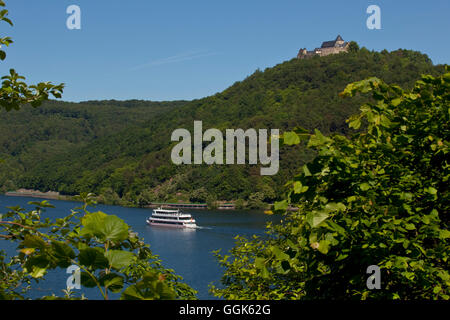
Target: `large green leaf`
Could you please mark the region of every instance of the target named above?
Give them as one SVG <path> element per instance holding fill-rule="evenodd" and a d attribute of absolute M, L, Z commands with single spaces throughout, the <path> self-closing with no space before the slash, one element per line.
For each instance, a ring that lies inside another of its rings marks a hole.
<path fill-rule="evenodd" d="M 80 230 L 80 235 L 85 236 L 95 236 L 104 241 L 121 241 L 125 240 L 128 236 L 128 231 L 129 227 L 124 221 L 116 216 L 112 215 L 107 215 L 102 212 L 96 212 L 86 215 L 82 220 L 82 225 L 85 227 Z"/>
<path fill-rule="evenodd" d="M 50 262 L 47 255 L 37 255 L 29 258 L 27 260 L 24 266 L 24 271 L 29 272 L 32 277 L 36 278 L 40 278 L 44 276 L 46 272 L 50 265 Z"/>
<path fill-rule="evenodd" d="M 82 225 L 86 227 L 96 226 L 97 225 L 102 223 L 106 216 L 108 216 L 107 214 L 100 211 L 96 211 L 98 212 L 89 213 L 84 216 L 81 220 Z"/>
<path fill-rule="evenodd" d="M 99 236 L 101 227 L 107 214 L 99 211 L 97 212 L 86 214 L 81 220 L 81 224 L 85 227 L 80 230 L 80 235 L 83 236 Z"/>
<path fill-rule="evenodd" d="M 125 240 L 128 236 L 128 231 L 129 227 L 124 221 L 116 216 L 110 215 L 105 218 L 101 230 L 102 235 L 104 236 L 106 240 L 117 241 L 121 241 Z"/>
<path fill-rule="evenodd" d="M 104 251 L 100 248 L 87 248 L 80 250 L 79 256 L 78 256 L 80 264 L 87 267 L 91 267 L 95 269 L 101 268 L 105 268 L 109 266 L 109 262 L 108 260 L 104 255 Z"/>
<path fill-rule="evenodd" d="M 116 293 L 121 291 L 123 288 L 124 282 L 124 278 L 121 276 L 115 273 L 110 273 L 103 275 L 99 280 L 100 284 L 105 287 L 106 287 L 111 291 Z"/>
<path fill-rule="evenodd" d="M 97 286 L 96 280 L 93 279 L 91 275 L 84 271 L 81 271 L 80 276 L 81 284 L 83 287 L 92 288 Z"/>
<path fill-rule="evenodd" d="M 106 257 L 109 263 L 109 265 L 116 269 L 120 269 L 128 266 L 133 262 L 134 254 L 131 252 L 120 250 L 110 250 L 105 253 L 105 257 Z"/>
<path fill-rule="evenodd" d="M 40 237 L 36 235 L 27 235 L 23 241 L 22 244 L 24 247 L 29 248 L 41 249 L 42 250 L 48 247 L 48 244 Z"/>
<path fill-rule="evenodd" d="M 306 216 L 306 220 L 309 225 L 313 228 L 315 228 L 318 226 L 325 220 L 329 217 L 329 214 L 323 211 L 314 211 L 312 212 L 307 214 Z"/>
<path fill-rule="evenodd" d="M 55 257 L 57 265 L 60 267 L 65 268 L 69 267 L 72 263 L 71 264 L 71 259 L 75 258 L 75 253 L 73 249 L 67 244 L 63 242 L 57 241 L 53 241 L 51 245 L 53 253 L 54 258 Z"/>
<path fill-rule="evenodd" d="M 131 285 L 125 289 L 122 293 L 121 296 L 121 300 L 144 300 L 146 299 L 143 294 L 136 285 Z"/>

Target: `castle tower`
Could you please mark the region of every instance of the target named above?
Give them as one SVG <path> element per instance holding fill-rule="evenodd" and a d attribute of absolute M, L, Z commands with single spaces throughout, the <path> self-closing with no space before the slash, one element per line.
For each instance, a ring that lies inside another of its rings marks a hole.
<path fill-rule="evenodd" d="M 335 45 L 338 46 L 342 46 L 344 43 L 344 41 L 340 35 L 338 35 L 335 41 Z"/>

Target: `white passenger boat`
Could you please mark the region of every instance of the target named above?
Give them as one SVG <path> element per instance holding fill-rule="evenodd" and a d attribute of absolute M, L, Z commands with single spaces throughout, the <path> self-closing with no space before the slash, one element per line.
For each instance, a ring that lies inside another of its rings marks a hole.
<path fill-rule="evenodd" d="M 173 210 L 158 208 L 159 209 L 154 209 L 152 215 L 147 220 L 147 224 L 152 225 L 173 227 L 184 228 L 197 228 L 196 223 L 192 216 L 188 213 L 185 213 L 178 209 L 177 210 Z"/>

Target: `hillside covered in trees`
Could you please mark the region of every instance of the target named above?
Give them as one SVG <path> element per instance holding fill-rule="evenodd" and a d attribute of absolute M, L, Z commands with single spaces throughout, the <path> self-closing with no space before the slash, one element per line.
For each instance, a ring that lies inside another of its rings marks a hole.
<path fill-rule="evenodd" d="M 280 150 L 280 170 L 275 176 L 261 176 L 258 165 L 173 165 L 170 160 L 171 149 L 175 143 L 170 139 L 173 130 L 184 127 L 192 132 L 194 120 L 203 120 L 203 129 L 216 128 L 223 131 L 228 128 L 277 128 L 283 131 L 299 126 L 311 131 L 316 128 L 325 134 L 335 132 L 347 134 L 348 127 L 344 120 L 357 111 L 367 98 L 357 97 L 349 100 L 337 96 L 349 83 L 373 76 L 409 89 L 421 74 L 441 74 L 444 70 L 443 66 L 434 66 L 426 55 L 408 50 L 370 52 L 364 48 L 353 52 L 301 60 L 294 59 L 255 73 L 225 90 L 212 96 L 187 102 L 101 101 L 70 103 L 52 101 L 37 109 L 29 107 L 15 113 L 0 112 L 0 156 L 5 162 L 0 170 L 0 187 L 2 191 L 24 188 L 46 191 L 51 190 L 70 195 L 86 192 L 98 194 L 100 202 L 125 205 L 145 205 L 151 202 L 166 202 L 185 201 L 213 203 L 217 200 L 236 200 L 239 207 L 259 208 L 278 199 L 283 191 L 283 184 L 293 176 L 294 170 L 314 156 L 301 145 Z"/>

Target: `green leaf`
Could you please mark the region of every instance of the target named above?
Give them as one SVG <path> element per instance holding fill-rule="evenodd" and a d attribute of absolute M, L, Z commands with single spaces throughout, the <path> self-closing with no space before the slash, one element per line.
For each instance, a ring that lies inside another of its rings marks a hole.
<path fill-rule="evenodd" d="M 387 128 L 391 127 L 392 124 L 388 117 L 384 116 L 386 115 L 381 115 L 380 118 L 380 124 L 383 126 Z"/>
<path fill-rule="evenodd" d="M 106 213 L 100 211 L 96 211 L 98 212 L 89 213 L 84 216 L 81 220 L 82 225 L 86 227 L 92 226 L 96 226 L 99 224 L 103 223 L 104 219 L 108 216 Z"/>
<path fill-rule="evenodd" d="M 115 241 L 122 241 L 128 238 L 128 231 L 129 227 L 124 221 L 116 216 L 110 215 L 105 218 L 103 226 L 100 230 L 106 240 Z"/>
<path fill-rule="evenodd" d="M 346 121 L 349 123 L 349 127 L 352 128 L 354 128 L 356 130 L 360 128 L 361 124 L 361 116 L 359 115 L 354 115 L 356 116 L 352 116 Z"/>
<path fill-rule="evenodd" d="M 121 299 L 126 300 L 139 300 L 162 299 L 175 299 L 177 293 L 170 287 L 167 284 L 164 280 L 164 276 L 161 275 L 154 272 L 147 272 L 143 277 L 143 279 L 135 284 L 128 287 L 122 292 Z"/>
<path fill-rule="evenodd" d="M 275 246 L 271 246 L 270 249 L 278 260 L 286 260 L 290 259 L 289 255 L 288 255 L 282 251 L 279 247 Z"/>
<path fill-rule="evenodd" d="M 59 267 L 65 268 L 69 267 L 72 263 L 71 264 L 71 259 L 75 258 L 75 253 L 73 249 L 67 244 L 63 242 L 57 241 L 53 241 L 51 245 L 52 247 L 54 257 L 57 259 L 57 263 Z"/>
<path fill-rule="evenodd" d="M 30 274 L 33 278 L 40 278 L 44 276 L 46 274 L 47 268 L 37 267 L 39 266 L 33 266 L 31 271 Z"/>
<path fill-rule="evenodd" d="M 81 224 L 85 227 L 81 229 L 80 234 L 82 236 L 98 236 L 100 233 L 100 229 L 103 223 L 106 216 L 108 216 L 104 213 L 99 211 L 97 212 L 86 214 L 81 220 Z"/>
<path fill-rule="evenodd" d="M 329 250 L 330 246 L 330 241 L 326 240 L 320 240 L 319 242 L 319 246 L 318 248 L 319 252 L 324 253 L 322 254 L 327 254 Z"/>
<path fill-rule="evenodd" d="M 410 230 L 415 230 L 416 228 L 414 224 L 410 223 L 406 223 L 405 225 L 405 229 Z"/>
<path fill-rule="evenodd" d="M 319 211 L 319 212 L 314 211 L 312 212 L 307 214 L 306 217 L 306 221 L 312 228 L 316 228 L 318 226 L 325 220 L 329 217 L 329 214 L 323 211 Z"/>
<path fill-rule="evenodd" d="M 303 186 L 301 182 L 299 181 L 295 181 L 293 185 L 294 194 L 295 193 L 297 194 L 306 192 L 309 188 L 308 186 Z"/>
<path fill-rule="evenodd" d="M 86 272 L 85 271 L 81 271 L 80 276 L 81 285 L 84 287 L 91 288 L 96 287 L 97 285 L 96 281 Z"/>
<path fill-rule="evenodd" d="M 328 220 L 327 223 L 330 227 L 333 230 L 344 236 L 346 236 L 347 233 L 345 229 L 336 223 L 330 220 Z"/>
<path fill-rule="evenodd" d="M 293 185 L 294 194 L 295 193 L 301 193 L 302 187 L 302 183 L 299 181 L 295 181 Z"/>
<path fill-rule="evenodd" d="M 87 267 L 91 267 L 95 269 L 101 268 L 105 268 L 109 266 L 109 261 L 105 258 L 103 250 L 100 248 L 89 248 L 81 249 L 78 257 L 80 264 Z"/>
<path fill-rule="evenodd" d="M 368 183 L 364 182 L 365 183 L 361 183 L 359 186 L 362 191 L 368 191 L 366 190 L 370 189 L 370 185 Z"/>
<path fill-rule="evenodd" d="M 340 261 L 346 259 L 348 256 L 348 254 L 339 254 L 335 261 Z"/>
<path fill-rule="evenodd" d="M 439 238 L 442 239 L 449 239 L 450 237 L 450 231 L 445 229 L 441 229 L 440 231 L 439 229 Z"/>
<path fill-rule="evenodd" d="M 261 277 L 265 279 L 269 278 L 270 274 L 266 267 L 264 266 L 261 270 L 261 274 L 260 272 Z"/>
<path fill-rule="evenodd" d="M 50 261 L 49 261 L 47 256 L 42 255 L 38 255 L 36 256 L 32 256 L 28 258 L 24 266 L 24 271 L 30 273 L 30 275 L 34 278 L 40 278 L 44 276 L 45 274 L 50 265 Z"/>
<path fill-rule="evenodd" d="M 110 250 L 105 253 L 105 257 L 106 257 L 109 263 L 109 265 L 116 269 L 120 269 L 126 267 L 127 267 L 132 263 L 134 258 L 134 254 L 131 252 L 120 250 Z"/>
<path fill-rule="evenodd" d="M 324 136 L 319 130 L 315 129 L 315 134 L 313 135 L 311 135 L 311 137 L 308 143 L 308 147 L 310 147 L 321 146 L 331 142 L 333 140 L 329 138 Z"/>
<path fill-rule="evenodd" d="M 284 144 L 288 145 L 292 145 L 299 144 L 300 142 L 300 138 L 296 133 L 291 131 L 292 132 L 285 132 L 283 136 L 284 140 Z"/>
<path fill-rule="evenodd" d="M 106 287 L 111 291 L 116 293 L 121 291 L 123 289 L 124 283 L 124 278 L 121 276 L 115 273 L 110 273 L 102 276 L 99 280 L 100 284 L 105 287 Z"/>
<path fill-rule="evenodd" d="M 42 250 L 48 247 L 48 245 L 41 237 L 34 235 L 27 235 L 22 243 L 23 246 L 29 248 L 41 249 Z"/>
<path fill-rule="evenodd" d="M 128 231 L 129 227 L 124 221 L 116 216 L 112 215 L 107 215 L 102 212 L 96 212 L 86 215 L 82 220 L 82 225 L 85 227 L 79 232 L 83 236 L 95 236 L 99 238 L 104 241 L 122 241 L 128 238 Z"/>
<path fill-rule="evenodd" d="M 395 100 L 394 98 L 391 102 L 391 103 L 393 106 L 397 106 L 401 103 L 403 99 L 401 98 L 396 98 Z"/>
<path fill-rule="evenodd" d="M 342 203 L 338 203 L 330 202 L 331 203 L 327 203 L 325 207 L 325 211 L 329 212 L 338 211 L 342 211 L 346 210 L 346 206 Z"/>
<path fill-rule="evenodd" d="M 302 168 L 304 176 L 306 177 L 311 176 L 311 172 L 309 170 L 307 165 L 305 163 Z"/>
<path fill-rule="evenodd" d="M 425 189 L 426 192 L 433 195 L 437 194 L 437 189 L 436 189 L 432 187 L 429 187 Z"/>
<path fill-rule="evenodd" d="M 282 200 L 284 201 L 275 202 L 274 206 L 274 210 L 277 211 L 286 211 L 288 207 L 288 204 L 286 200 Z"/>
<path fill-rule="evenodd" d="M 145 298 L 141 291 L 140 291 L 136 285 L 131 285 L 124 290 L 121 295 L 121 300 L 145 300 Z"/>
<path fill-rule="evenodd" d="M 265 259 L 260 257 L 256 257 L 254 261 L 254 263 L 257 269 L 262 269 L 264 267 L 265 263 Z"/>

